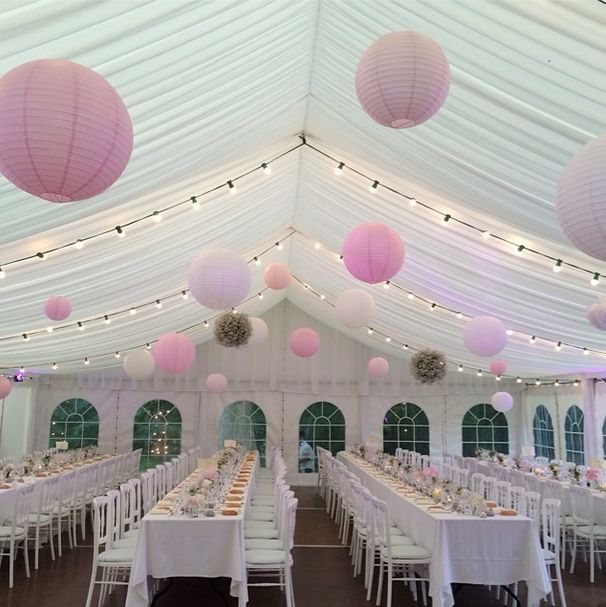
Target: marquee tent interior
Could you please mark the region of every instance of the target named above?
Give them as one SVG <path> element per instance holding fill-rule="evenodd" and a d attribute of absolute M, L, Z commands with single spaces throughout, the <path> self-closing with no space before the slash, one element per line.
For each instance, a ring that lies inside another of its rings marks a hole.
<path fill-rule="evenodd" d="M 60 58 L 79 63 L 104 77 L 121 96 L 133 123 L 134 149 L 123 173 L 107 191 L 86 200 L 57 205 L 32 195 L 0 176 L 3 223 L 0 239 L 1 310 L 0 369 L 12 382 L 12 390 L 0 403 L 0 459 L 46 449 L 69 437 L 55 428 L 58 407 L 94 406 L 91 441 L 110 454 L 133 450 L 140 407 L 157 400 L 177 409 L 179 434 L 166 458 L 201 444 L 201 456 L 210 457 L 229 437 L 229 410 L 240 405 L 249 424 L 234 437 L 264 450 L 281 446 L 292 485 L 315 485 L 317 476 L 303 473 L 298 465 L 300 432 L 307 432 L 303 416 L 314 403 L 331 403 L 342 413 L 344 427 L 330 439 L 335 450 L 366 442 L 383 446 L 391 408 L 397 406 L 415 440 L 400 440 L 440 458 L 445 453 L 470 456 L 478 445 L 518 455 L 543 447 L 546 426 L 552 458 L 588 465 L 606 459 L 606 347 L 603 333 L 587 321 L 587 309 L 605 293 L 606 265 L 571 243 L 556 215 L 556 191 L 564 168 L 582 146 L 605 133 L 606 6 L 599 0 L 461 1 L 264 0 L 244 2 L 111 0 L 101 2 L 5 1 L 1 6 L 0 73 L 37 59 Z M 391 31 L 417 31 L 441 46 L 452 72 L 448 96 L 437 114 L 413 128 L 395 129 L 379 125 L 360 107 L 354 77 L 361 57 L 374 40 Z M 213 337 L 213 323 L 221 311 L 202 306 L 190 295 L 187 270 L 198 253 L 218 246 L 246 259 L 253 282 L 236 311 L 264 319 L 270 331 L 265 343 L 237 348 L 222 348 Z M 355 227 L 366 222 L 383 222 L 400 234 L 405 246 L 405 264 L 390 280 L 368 285 L 353 276 L 342 261 L 344 242 Z M 179 374 L 159 370 L 137 382 L 122 369 L 127 353 L 152 347 L 167 332 L 183 333 L 196 344 L 195 363 Z M 463 343 L 465 326 L 476 316 L 496 316 L 508 330 L 502 376 L 489 372 L 490 358 L 474 355 Z M 360 328 L 345 327 L 334 311 L 339 295 L 351 288 L 364 288 L 377 302 L 373 319 Z M 513 395 L 514 408 L 491 420 L 491 438 L 473 441 L 465 431 L 474 407 L 487 405 L 499 390 Z M 434 384 L 420 383 L 410 372 L 411 357 L 424 347 L 445 355 L 447 376 Z M 291 333 L 300 326 L 315 329 L 320 339 L 319 351 L 308 359 L 295 356 L 288 346 Z M 293 278 L 284 290 L 267 288 L 263 270 L 277 261 L 288 265 Z M 68 296 L 73 310 L 65 321 L 49 321 L 42 309 L 47 298 Z M 390 363 L 387 377 L 370 377 L 367 361 L 380 355 Z M 210 392 L 205 381 L 210 373 L 224 373 L 229 384 L 223 393 Z"/>

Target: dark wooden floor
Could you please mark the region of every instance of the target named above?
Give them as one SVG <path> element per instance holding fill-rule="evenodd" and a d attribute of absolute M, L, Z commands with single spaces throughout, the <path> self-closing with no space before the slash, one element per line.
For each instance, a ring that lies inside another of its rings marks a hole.
<path fill-rule="evenodd" d="M 299 499 L 294 557 L 294 582 L 297 607 L 368 607 L 362 582 L 359 578 L 353 579 L 348 555 L 338 540 L 335 526 L 323 510 L 323 505 L 311 488 L 296 488 Z M 4 559 L 0 568 L 0 607 L 84 607 L 90 577 L 91 549 L 89 534 L 87 545 L 65 551 L 63 557 L 52 563 L 47 549 L 43 551 L 39 570 L 33 573 L 30 580 L 26 579 L 21 557 L 16 568 L 15 589 L 8 591 L 8 561 Z M 237 601 L 228 597 L 229 580 L 216 580 L 177 578 L 154 603 L 154 607 L 236 607 Z M 565 574 L 564 581 L 568 607 L 606 607 L 606 569 L 597 572 L 595 585 L 589 584 L 587 568 L 582 560 L 574 575 Z M 457 597 L 456 607 L 497 607 L 501 605 L 485 588 L 467 586 Z M 285 603 L 283 593 L 273 588 L 252 588 L 249 606 L 254 607 L 282 607 Z M 395 584 L 393 607 L 411 607 L 415 605 L 409 592 L 400 584 Z M 117 607 L 124 604 L 125 592 L 117 591 L 106 603 L 105 607 Z"/>

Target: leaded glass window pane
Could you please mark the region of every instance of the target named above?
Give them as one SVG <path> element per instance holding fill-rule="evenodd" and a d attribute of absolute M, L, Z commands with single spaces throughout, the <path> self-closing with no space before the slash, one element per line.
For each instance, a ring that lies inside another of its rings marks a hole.
<path fill-rule="evenodd" d="M 506 417 L 502 412 L 498 412 L 489 404 L 479 404 L 472 407 L 465 413 L 462 423 L 462 454 L 467 457 L 473 456 L 477 447 L 491 450 L 496 450 L 502 453 L 509 453 L 508 423 Z"/>
<path fill-rule="evenodd" d="M 56 441 L 68 441 L 68 449 L 73 449 L 98 445 L 99 419 L 97 410 L 91 403 L 83 399 L 74 398 L 63 401 L 55 409 L 51 417 L 49 436 L 49 447 L 55 447 Z"/>
<path fill-rule="evenodd" d="M 266 444 L 266 419 L 262 410 L 254 403 L 250 401 L 237 401 L 227 406 L 221 415 L 220 422 L 219 440 L 221 448 L 226 440 L 236 440 L 247 448 L 259 451 L 261 466 L 265 466 Z"/>
<path fill-rule="evenodd" d="M 585 460 L 584 447 L 584 415 L 582 410 L 578 406 L 574 405 L 567 410 L 565 421 L 565 436 L 567 457 L 567 461 L 572 462 L 579 465 L 583 465 Z"/>
<path fill-rule="evenodd" d="M 393 455 L 398 447 L 429 455 L 429 421 L 424 411 L 414 403 L 402 402 L 391 407 L 385 415 L 383 427 L 383 451 Z"/>
<path fill-rule="evenodd" d="M 536 410 L 533 420 L 533 430 L 535 453 L 536 456 L 545 457 L 551 460 L 555 458 L 554 431 L 551 415 L 545 406 L 539 405 Z"/>

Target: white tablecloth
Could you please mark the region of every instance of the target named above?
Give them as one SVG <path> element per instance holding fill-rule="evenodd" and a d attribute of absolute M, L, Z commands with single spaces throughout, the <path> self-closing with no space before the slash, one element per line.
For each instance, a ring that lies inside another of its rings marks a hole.
<path fill-rule="evenodd" d="M 10 519 L 14 513 L 15 500 L 18 488 L 23 483 L 13 482 L 11 489 L 0 489 L 0 523 L 6 519 Z M 84 465 L 78 466 L 73 466 L 58 474 L 63 474 L 74 469 L 79 470 L 87 469 L 91 466 L 99 466 L 103 462 L 107 461 L 115 458 L 106 458 L 100 460 L 96 460 Z M 26 483 L 35 483 L 37 489 L 50 477 L 27 477 Z M 124 457 L 124 455 L 113 456 L 119 458 Z"/>
<path fill-rule="evenodd" d="M 531 520 L 525 517 L 507 517 L 497 516 L 485 519 L 453 513 L 438 514 L 428 511 L 426 506 L 422 506 L 397 491 L 397 487 L 375 476 L 378 472 L 358 457 L 343 452 L 337 456 L 377 498 L 387 502 L 392 520 L 419 545 L 431 551 L 432 561 L 429 567 L 430 592 L 434 607 L 450 607 L 454 604 L 451 583 L 496 585 L 505 585 L 524 580 L 528 585 L 528 606 L 533 607 L 552 589 L 543 560 L 537 535 L 533 530 Z"/>
<path fill-rule="evenodd" d="M 254 484 L 254 471 L 243 501 L 244 505 L 238 516 L 193 517 L 147 514 L 142 521 L 127 594 L 126 607 L 147 607 L 152 597 L 148 585 L 148 578 L 191 577 L 231 577 L 230 595 L 238 597 L 240 606 L 245 605 L 248 600 L 245 558 L 244 527 L 245 512 L 250 496 L 250 489 Z"/>
<path fill-rule="evenodd" d="M 540 492 L 542 498 L 549 497 L 547 477 L 537 478 L 534 474 L 510 469 L 497 463 L 487 463 L 471 458 L 465 458 L 465 465 L 470 470 L 470 474 L 477 472 L 511 482 L 515 486 L 523 486 L 528 490 Z M 606 494 L 592 489 L 594 516 L 596 524 L 606 525 Z M 557 481 L 557 494 L 554 496 L 562 502 L 562 511 L 571 514 L 571 507 L 569 493 L 570 484 L 565 481 Z"/>

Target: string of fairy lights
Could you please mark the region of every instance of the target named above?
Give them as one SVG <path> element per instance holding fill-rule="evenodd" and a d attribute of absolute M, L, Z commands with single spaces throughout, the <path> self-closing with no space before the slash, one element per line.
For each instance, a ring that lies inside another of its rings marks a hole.
<path fill-rule="evenodd" d="M 543 342 L 553 345 L 555 352 L 561 352 L 564 347 L 576 350 L 586 356 L 593 354 L 606 358 L 606 351 L 591 348 L 566 341 L 562 339 L 553 339 L 539 335 L 535 332 L 531 333 L 511 329 L 507 329 L 508 336 L 517 336 L 527 340 L 529 344 L 534 345 Z M 468 320 L 474 317 L 461 311 L 440 303 L 434 299 L 430 299 L 392 280 L 388 280 L 382 283 L 383 290 L 393 288 L 405 295 L 408 300 L 423 303 L 429 311 L 443 311 L 453 315 L 458 319 L 464 319 Z M 331 250 L 323 244 L 315 240 L 310 238 L 297 229 L 297 235 L 305 239 L 311 245 L 313 242 L 313 248 L 325 254 L 333 260 L 339 263 L 343 263 L 343 255 Z"/>
<path fill-rule="evenodd" d="M 234 195 L 238 190 L 237 182 L 253 173 L 262 172 L 267 176 L 273 172 L 270 165 L 304 146 L 335 163 L 334 172 L 338 176 L 346 170 L 368 181 L 370 193 L 376 193 L 379 188 L 405 199 L 411 207 L 417 207 L 436 214 L 445 223 L 453 222 L 479 234 L 487 241 L 491 240 L 512 245 L 514 254 L 531 253 L 553 261 L 553 271 L 558 272 L 565 266 L 591 275 L 591 284 L 596 287 L 600 279 L 600 273 L 515 242 L 455 216 L 451 213 L 445 213 L 431 205 L 378 180 L 366 172 L 349 165 L 309 142 L 304 135 L 300 135 L 300 142 L 281 153 L 237 175 L 188 198 L 168 205 L 118 225 L 36 253 L 0 263 L 0 279 L 6 277 L 5 267 L 35 259 L 45 259 L 52 253 L 71 248 L 81 249 L 89 242 L 113 232 L 122 238 L 126 235 L 127 228 L 144 221 L 160 222 L 167 211 L 190 204 L 194 210 L 200 209 L 200 199 L 225 188 Z M 126 314 L 135 315 L 139 310 L 154 306 L 159 309 L 168 300 L 180 297 L 189 299 L 189 291 L 185 289 L 126 308 L 57 326 L 51 326 L 8 336 L 0 337 L 0 342 L 18 339 L 27 341 L 31 338 L 75 327 L 82 331 L 89 324 L 101 321 L 109 325 L 113 318 Z M 403 293 L 411 300 L 416 300 L 428 306 L 430 310 L 441 310 L 455 315 L 460 319 L 470 316 L 412 291 L 393 281 L 386 281 L 382 286 L 387 289 L 391 287 Z M 605 356 L 606 352 L 560 340 L 508 330 L 509 335 L 515 334 L 527 338 L 531 344 L 541 341 L 553 344 L 556 351 L 560 351 L 563 347 L 577 349 L 585 355 L 594 354 Z M 252 258 L 248 263 L 260 264 L 260 258 L 275 246 L 280 249 L 284 241 L 296 234 L 307 239 L 307 237 L 292 227 L 287 235 Z M 104 358 L 111 355 L 120 359 L 121 351 L 116 351 L 84 358 L 83 363 L 89 366 L 91 359 Z M 178 331 L 183 332 L 200 325 L 209 326 L 209 322 L 221 314 L 217 315 Z M 328 250 L 318 242 L 314 248 L 323 250 L 342 262 L 342 256 Z M 77 360 L 52 362 L 51 368 L 55 370 L 61 364 L 74 364 Z M 370 327 L 367 329 L 391 341 L 390 336 Z M 123 352 L 146 346 L 150 348 L 152 342 L 126 348 Z M 566 382 L 555 380 L 552 385 L 557 386 L 566 383 L 576 384 L 577 380 Z M 248 302 L 256 297 L 263 297 L 263 290 L 242 303 Z M 542 380 L 537 379 L 533 385 L 546 385 Z M 458 364 L 458 369 L 462 372 L 463 366 Z M 41 365 L 31 363 L 29 367 Z M 478 376 L 485 371 L 479 369 Z M 518 376 L 518 384 L 522 381 Z M 40 363 L 46 366 L 50 363 Z"/>
<path fill-rule="evenodd" d="M 561 385 L 572 385 L 576 388 L 579 384 L 579 379 L 563 380 L 545 380 L 540 378 L 536 378 L 533 383 L 519 376 L 504 374 L 494 374 L 490 371 L 484 368 L 479 368 L 452 361 L 447 358 L 446 363 L 456 367 L 458 372 L 462 372 L 466 369 L 475 371 L 477 377 L 483 377 L 485 374 L 494 376 L 495 381 L 499 382 L 504 379 L 509 379 L 514 380 L 519 384 L 525 383 L 526 387 L 552 386 L 557 387 Z M 379 329 L 373 323 L 373 326 L 366 325 L 362 330 L 366 331 L 368 335 L 381 340 L 385 343 L 395 348 L 410 352 L 414 352 L 424 349 L 412 345 L 394 336 L 385 330 Z M 336 304 L 296 274 L 292 274 L 292 278 L 304 291 L 320 300 L 324 304 L 334 309 Z"/>

